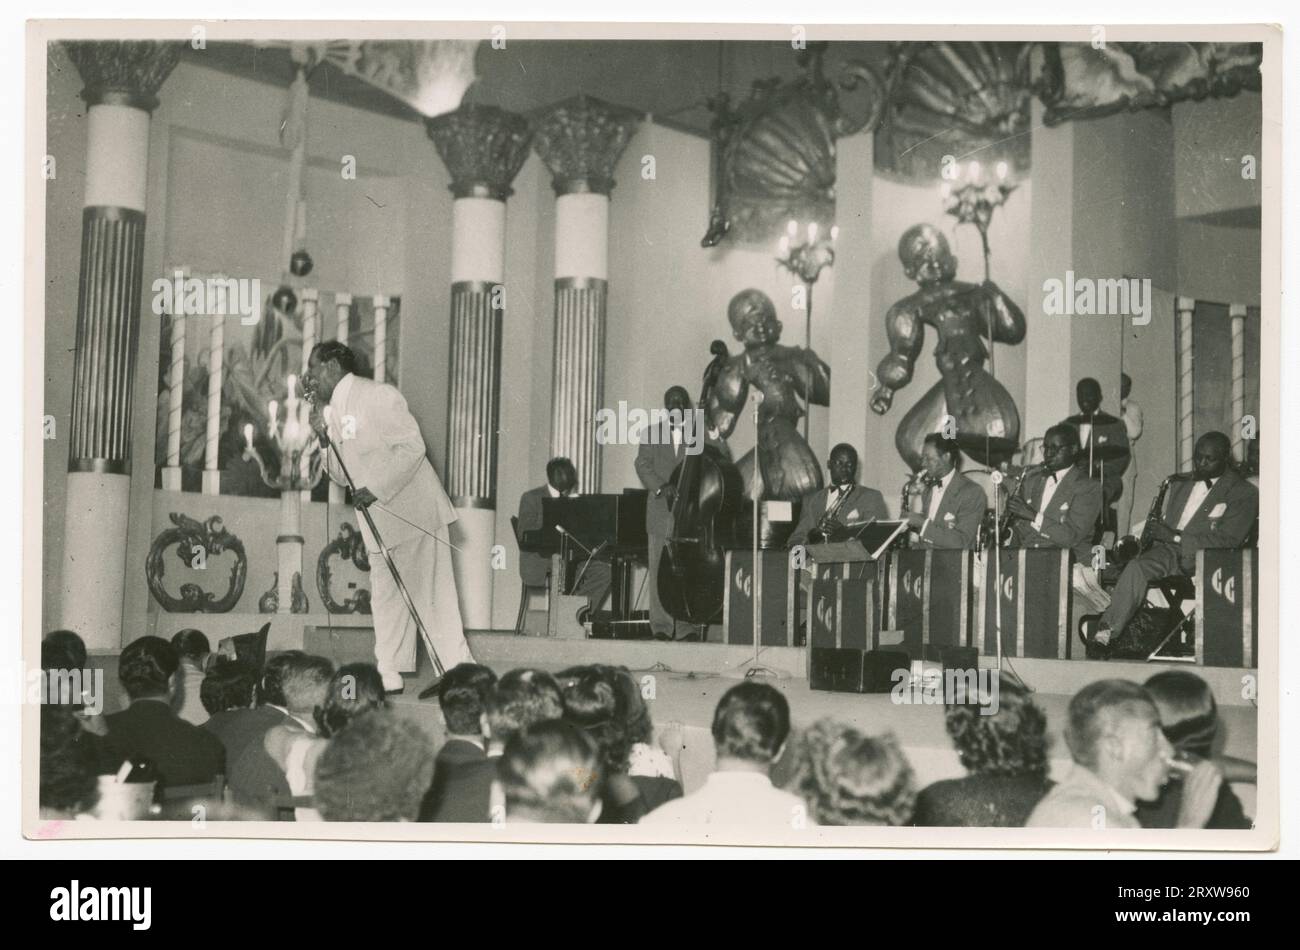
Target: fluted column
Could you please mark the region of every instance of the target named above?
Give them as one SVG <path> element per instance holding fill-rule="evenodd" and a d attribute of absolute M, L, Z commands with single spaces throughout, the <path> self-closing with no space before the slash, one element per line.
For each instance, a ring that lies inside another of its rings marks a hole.
<path fill-rule="evenodd" d="M 116 648 L 122 645 L 122 615 L 126 576 L 126 545 L 129 505 L 132 390 L 139 330 L 143 267 L 150 113 L 157 105 L 157 92 L 178 61 L 180 43 L 144 42 L 67 42 L 63 45 L 86 85 L 81 95 L 88 107 L 84 202 L 62 579 L 61 626 L 78 632 L 90 648 Z"/>
<path fill-rule="evenodd" d="M 534 146 L 550 171 L 557 196 L 555 234 L 555 316 L 551 418 L 551 456 L 569 456 L 577 469 L 579 490 L 587 493 L 600 491 L 601 457 L 596 438 L 596 414 L 603 402 L 605 322 L 608 281 L 608 222 L 610 195 L 614 185 L 613 170 L 642 117 L 638 112 L 580 95 L 544 110 L 536 117 Z"/>
<path fill-rule="evenodd" d="M 458 514 L 454 560 L 462 616 L 468 629 L 491 628 L 492 569 L 491 549 L 495 540 L 496 482 L 502 336 L 506 301 L 504 279 L 506 204 L 513 181 L 526 158 L 531 135 L 525 118 L 491 106 L 466 106 L 428 121 L 427 130 L 452 177 L 453 209 L 448 423 L 444 480 Z"/>

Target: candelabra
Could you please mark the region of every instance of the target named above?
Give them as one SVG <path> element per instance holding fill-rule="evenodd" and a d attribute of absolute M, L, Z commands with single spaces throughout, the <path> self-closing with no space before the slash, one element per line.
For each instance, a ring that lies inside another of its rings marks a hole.
<path fill-rule="evenodd" d="M 310 424 L 310 405 L 297 395 L 297 377 L 291 373 L 287 378 L 287 394 L 283 405 L 272 399 L 267 406 L 267 433 L 271 450 L 269 461 L 256 446 L 254 438 L 255 429 L 251 423 L 244 425 L 245 449 L 243 458 L 256 460 L 264 484 L 280 492 L 280 526 L 277 541 L 278 569 L 272 586 L 259 600 L 259 610 L 264 613 L 307 613 L 308 601 L 302 585 L 302 561 L 301 506 L 304 493 L 309 493 L 321 479 L 324 457 L 321 446 Z"/>
<path fill-rule="evenodd" d="M 834 245 L 838 235 L 838 226 L 832 226 L 829 230 L 829 236 L 819 236 L 819 225 L 815 222 L 808 223 L 804 232 L 806 236 L 804 241 L 797 243 L 800 230 L 797 220 L 789 220 L 785 234 L 779 240 L 776 261 L 783 268 L 798 278 L 803 286 L 805 313 L 805 347 L 811 350 L 811 320 L 813 304 L 813 288 L 824 268 L 833 266 L 835 255 Z M 809 413 L 805 413 L 803 423 L 803 438 L 808 439 Z"/>
<path fill-rule="evenodd" d="M 940 191 L 945 213 L 955 217 L 960 224 L 973 224 L 977 229 L 981 238 L 986 281 L 990 276 L 990 249 L 988 239 L 988 229 L 995 211 L 1004 205 L 1017 184 L 1009 178 L 1009 167 L 1007 162 L 999 161 L 995 167 L 997 181 L 988 180 L 979 161 L 971 161 L 966 167 L 966 176 L 961 179 L 959 168 L 956 182 L 949 180 L 941 184 Z"/>

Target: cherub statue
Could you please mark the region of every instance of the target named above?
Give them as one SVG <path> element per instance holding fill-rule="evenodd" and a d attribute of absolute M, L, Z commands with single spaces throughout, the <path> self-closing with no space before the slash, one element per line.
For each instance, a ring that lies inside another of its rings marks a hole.
<path fill-rule="evenodd" d="M 798 423 L 805 411 L 800 398 L 814 405 L 829 405 L 830 368 L 809 349 L 779 345 L 782 327 L 771 298 L 752 287 L 735 295 L 728 305 L 728 316 L 735 338 L 743 344 L 743 351 L 728 357 L 710 393 L 706 408 L 710 423 L 724 439 L 730 435 L 745 404 L 751 383 L 763 394 L 758 416 L 756 448 L 740 460 L 737 466 L 749 490 L 754 476 L 755 456 L 765 499 L 794 501 L 823 486 L 820 463 L 799 431 Z"/>
<path fill-rule="evenodd" d="M 939 336 L 934 355 L 942 377 L 905 415 L 896 432 L 896 448 L 913 471 L 919 468 L 925 435 L 942 430 L 945 415 L 955 419 L 956 435 L 966 454 L 987 465 L 1002 460 L 986 458 L 979 442 L 987 436 L 1006 444 L 1019 442 L 1020 419 L 1015 404 L 1003 386 L 983 368 L 989 354 L 981 338 L 988 337 L 997 342 L 1016 344 L 1023 339 L 1027 328 L 1022 310 L 989 279 L 978 285 L 955 280 L 958 262 L 941 231 L 928 223 L 910 227 L 899 240 L 898 253 L 907 276 L 917 282 L 919 290 L 891 306 L 886 316 L 890 352 L 878 366 L 879 385 L 871 399 L 871 409 L 882 416 L 891 408 L 894 392 L 908 385 L 923 344 L 925 324 L 933 327 Z"/>

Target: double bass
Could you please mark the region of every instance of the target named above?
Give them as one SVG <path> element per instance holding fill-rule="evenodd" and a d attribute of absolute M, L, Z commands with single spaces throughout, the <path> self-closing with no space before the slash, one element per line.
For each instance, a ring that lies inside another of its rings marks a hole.
<path fill-rule="evenodd" d="M 669 479 L 674 489 L 671 527 L 659 564 L 657 580 L 660 602 L 674 619 L 701 626 L 720 621 L 726 584 L 725 549 L 734 542 L 734 525 L 743 505 L 743 482 L 735 465 L 717 448 L 706 443 L 698 454 L 687 454 Z M 713 358 L 706 370 L 697 410 L 703 419 L 708 398 L 728 355 L 726 344 L 716 339 L 709 348 Z"/>

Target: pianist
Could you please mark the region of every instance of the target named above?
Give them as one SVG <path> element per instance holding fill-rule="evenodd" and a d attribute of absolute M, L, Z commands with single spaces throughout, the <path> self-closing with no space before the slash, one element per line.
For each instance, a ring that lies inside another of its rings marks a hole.
<path fill-rule="evenodd" d="M 518 531 L 523 546 L 528 547 L 528 534 L 538 532 L 543 526 L 543 498 L 578 497 L 576 468 L 568 458 L 558 457 L 548 462 L 546 468 L 547 483 L 527 491 L 520 498 L 518 518 Z M 572 593 L 587 597 L 589 603 L 578 611 L 578 623 L 584 623 L 588 615 L 600 608 L 610 591 L 610 569 L 607 562 L 591 559 L 583 569 L 580 563 L 576 586 Z M 524 584 L 530 587 L 547 587 L 551 566 L 551 558 L 521 549 L 519 561 L 520 576 Z"/>

